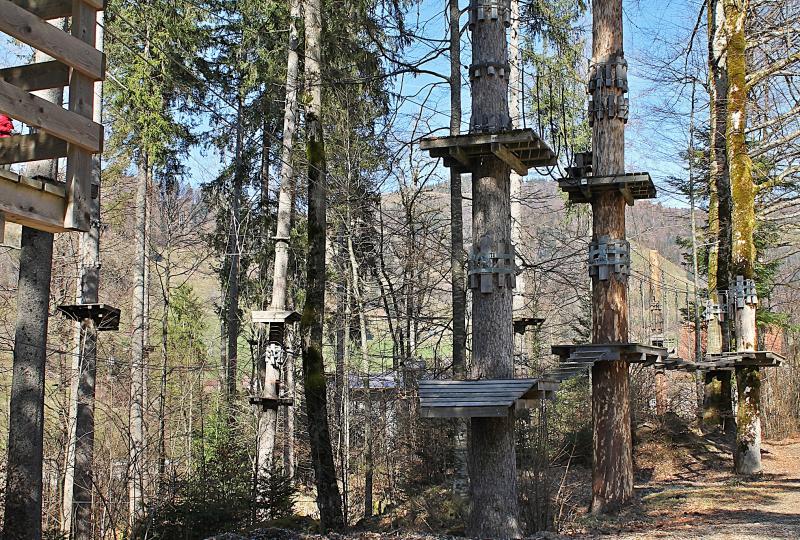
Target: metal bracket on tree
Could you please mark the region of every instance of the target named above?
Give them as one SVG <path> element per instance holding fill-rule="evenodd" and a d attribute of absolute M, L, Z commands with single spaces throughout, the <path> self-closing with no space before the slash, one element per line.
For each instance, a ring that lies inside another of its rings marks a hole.
<path fill-rule="evenodd" d="M 503 24 L 507 29 L 511 24 L 511 4 L 510 0 L 472 0 L 470 4 L 469 13 L 469 29 L 474 30 L 476 23 L 502 20 Z"/>
<path fill-rule="evenodd" d="M 747 305 L 754 306 L 758 304 L 758 300 L 755 281 L 751 279 L 746 279 L 742 276 L 736 276 L 736 282 L 733 295 L 735 303 L 735 307 L 738 309 L 743 309 Z"/>
<path fill-rule="evenodd" d="M 508 63 L 494 62 L 486 62 L 482 63 L 471 64 L 469 70 L 470 81 L 473 81 L 482 77 L 492 77 L 496 76 L 502 78 L 504 78 L 510 69 L 510 65 Z"/>
<path fill-rule="evenodd" d="M 721 322 L 723 322 L 726 311 L 725 307 L 719 303 L 715 303 L 710 300 L 706 300 L 706 305 L 704 311 L 704 319 L 707 321 L 711 321 L 717 319 Z"/>
<path fill-rule="evenodd" d="M 494 287 L 513 289 L 516 285 L 515 249 L 512 245 L 506 246 L 502 244 L 495 246 L 485 239 L 480 242 L 480 247 L 474 246 L 468 262 L 468 271 L 469 285 L 471 289 L 479 289 L 481 293 L 490 293 L 494 291 Z"/>
<path fill-rule="evenodd" d="M 606 236 L 601 236 L 597 241 L 593 241 L 589 247 L 589 275 L 597 278 L 602 281 L 608 280 L 611 273 L 615 275 L 621 280 L 630 274 L 630 245 L 628 241 L 623 239 L 611 239 Z"/>
<path fill-rule="evenodd" d="M 590 68 L 589 81 L 587 91 L 591 96 L 588 106 L 588 115 L 589 125 L 593 126 L 595 119 L 612 118 L 618 118 L 627 123 L 629 112 L 629 100 L 624 96 L 628 91 L 627 68 L 627 62 L 623 56 L 617 56 L 604 63 L 592 64 Z"/>

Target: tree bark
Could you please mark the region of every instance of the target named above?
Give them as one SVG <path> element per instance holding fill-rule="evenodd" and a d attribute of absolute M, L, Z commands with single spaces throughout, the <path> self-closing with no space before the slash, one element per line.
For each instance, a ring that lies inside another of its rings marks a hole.
<path fill-rule="evenodd" d="M 129 433 L 130 437 L 128 482 L 129 526 L 133 526 L 141 516 L 144 508 L 143 499 L 143 468 L 145 443 L 144 426 L 145 386 L 145 354 L 146 334 L 145 321 L 147 317 L 145 298 L 146 292 L 146 252 L 148 243 L 147 232 L 147 206 L 149 175 L 149 164 L 146 154 L 139 165 L 135 206 L 135 231 L 134 286 L 131 313 L 132 328 L 131 341 Z"/>
<path fill-rule="evenodd" d="M 18 308 L 13 356 L 13 368 L 9 419 L 8 462 L 5 509 L 5 539 L 40 539 L 42 532 L 42 485 L 45 370 L 49 298 L 52 258 L 53 234 L 23 227 L 20 257 L 20 271 L 17 293 Z"/>
<path fill-rule="evenodd" d="M 472 418 L 469 445 L 469 469 L 471 504 L 467 527 L 468 537 L 516 538 L 522 535 L 518 514 L 516 464 L 514 440 L 514 416 L 510 415 L 503 418 Z M 474 290 L 472 307 L 473 347 L 472 369 L 474 377 L 490 379 L 513 378 L 512 289 L 494 284 L 491 294 Z M 509 166 L 495 157 L 486 157 L 473 164 L 472 179 L 474 250 L 508 253 L 511 246 L 511 227 Z M 508 101 L 508 81 L 502 76 L 476 78 L 472 84 L 472 130 L 501 131 L 507 129 L 509 116 Z M 507 47 L 503 16 L 496 20 L 486 19 L 478 21 L 473 27 L 472 64 L 497 62 L 503 64 L 507 61 Z"/>
<path fill-rule="evenodd" d="M 240 201 L 242 190 L 244 171 L 242 160 L 244 130 L 243 105 L 243 98 L 239 96 L 237 102 L 237 106 L 234 160 L 234 168 L 231 199 L 231 212 L 227 246 L 225 256 L 229 261 L 228 267 L 227 292 L 225 302 L 226 354 L 226 396 L 228 400 L 228 414 L 232 415 L 232 403 L 237 391 L 238 357 L 238 339 L 240 331 L 239 308 L 239 294 L 240 250 L 239 236 L 240 214 Z"/>
<path fill-rule="evenodd" d="M 374 471 L 373 446 L 372 439 L 372 404 L 370 390 L 370 369 L 367 334 L 367 322 L 364 303 L 360 285 L 360 275 L 352 239 L 352 228 L 348 233 L 348 252 L 351 271 L 353 293 L 358 311 L 360 336 L 361 367 L 359 371 L 364 372 L 365 390 L 364 451 L 365 459 L 364 513 L 365 518 L 372 516 L 373 506 L 373 495 L 372 490 Z"/>
<path fill-rule="evenodd" d="M 712 302 L 719 305 L 723 300 L 718 291 L 727 291 L 730 285 L 729 268 L 731 253 L 731 187 L 727 160 L 726 133 L 728 80 L 727 67 L 727 40 L 724 24 L 725 19 L 723 0 L 708 0 L 708 14 L 709 42 L 708 49 L 710 101 L 710 161 L 709 188 L 710 192 L 708 224 L 710 240 L 717 242 L 709 251 L 708 291 Z M 711 371 L 706 381 L 706 395 L 704 399 L 704 422 L 708 425 L 720 425 L 725 433 L 734 430 L 730 376 L 728 371 Z M 722 322 L 715 318 L 708 324 L 708 352 L 717 353 L 730 350 L 730 321 L 732 314 L 728 313 Z"/>
<path fill-rule="evenodd" d="M 727 41 L 727 67 L 728 81 L 726 134 L 728 165 L 731 183 L 732 203 L 732 237 L 731 268 L 734 273 L 748 279 L 754 279 L 755 254 L 756 250 L 753 237 L 755 226 L 755 187 L 752 174 L 752 161 L 749 155 L 746 141 L 747 111 L 747 87 L 746 42 L 745 29 L 749 5 L 748 1 L 723 0 Z M 735 462 L 737 474 L 753 474 L 761 471 L 760 445 L 761 441 L 760 410 L 760 380 L 759 367 L 736 367 L 736 374 L 739 403 L 737 415 L 737 433 Z M 756 344 L 756 305 L 746 302 L 743 307 L 735 309 L 736 351 L 754 351 Z"/>
<path fill-rule="evenodd" d="M 72 469 L 73 473 L 65 478 L 63 505 L 65 517 L 63 529 L 68 533 L 71 529 L 74 540 L 87 540 L 91 538 L 93 521 L 92 515 L 93 466 L 97 328 L 93 319 L 85 319 L 78 324 L 76 329 L 79 346 L 79 355 L 75 360 L 74 368 L 77 378 L 71 397 L 75 404 L 74 431 L 69 442 L 72 463 L 67 463 L 67 470 Z M 90 202 L 91 217 L 89 230 L 81 234 L 80 242 L 82 265 L 78 286 L 78 303 L 90 304 L 99 302 L 98 294 L 100 273 L 100 198 L 101 162 L 99 154 L 92 157 L 92 198 Z M 102 122 L 101 101 L 97 100 L 94 107 L 94 122 Z M 102 83 L 96 83 L 97 96 L 102 96 Z M 98 35 L 98 43 L 103 39 Z"/>
<path fill-rule="evenodd" d="M 288 245 L 290 237 L 293 200 L 295 193 L 295 180 L 292 153 L 296 128 L 299 62 L 298 47 L 298 26 L 301 13 L 300 0 L 291 0 L 290 5 L 289 45 L 287 54 L 286 95 L 283 124 L 283 142 L 281 150 L 280 188 L 278 198 L 278 212 L 275 237 L 275 256 L 273 273 L 271 310 L 285 310 L 287 305 L 288 269 L 289 252 Z M 277 411 L 269 410 L 260 413 L 259 426 L 259 473 L 262 481 L 273 456 L 277 427 Z M 285 420 L 284 473 L 290 477 L 294 476 L 293 436 L 294 437 L 293 407 L 287 406 L 285 410 Z M 276 392 L 280 378 L 280 368 L 267 359 L 263 381 L 265 397 L 277 397 Z M 280 353 L 285 357 L 285 364 L 287 389 L 292 395 L 294 388 L 294 368 L 293 359 L 287 358 L 282 349 Z M 278 345 L 285 347 L 285 342 Z"/>
<path fill-rule="evenodd" d="M 629 501 L 633 494 L 633 474 L 629 374 L 625 361 L 605 361 L 594 364 L 592 375 L 593 457 L 591 512 L 596 513 L 612 511 Z M 592 281 L 593 343 L 628 342 L 627 281 L 614 275 L 604 282 L 595 277 Z M 592 62 L 600 64 L 623 55 L 622 0 L 593 0 L 593 43 Z M 597 176 L 624 174 L 624 123 L 622 119 L 605 116 L 595 120 L 593 128 L 593 174 Z M 597 195 L 592 203 L 593 215 L 593 241 L 605 235 L 612 239 L 625 239 L 625 201 L 619 192 L 605 192 Z M 611 87 L 602 95 L 621 96 L 621 90 Z M 601 91 L 594 95 L 595 102 L 601 101 Z"/>
<path fill-rule="evenodd" d="M 42 490 L 45 378 L 49 305 L 53 246 L 53 234 L 22 226 L 21 243 L 17 292 L 17 319 L 15 327 L 9 419 L 8 452 L 5 495 L 4 528 L 5 539 L 38 540 L 42 534 Z M 25 175 L 30 177 L 41 176 L 57 179 L 58 160 L 30 162 L 25 168 Z M 55 103 L 60 103 L 63 91 L 60 87 L 40 94 L 43 98 Z"/>
<path fill-rule="evenodd" d="M 314 468 L 321 527 L 323 531 L 344 529 L 341 498 L 338 486 L 330 438 L 327 411 L 327 384 L 325 375 L 323 353 L 323 329 L 326 277 L 327 197 L 326 164 L 323 129 L 321 120 L 322 108 L 321 68 L 322 52 L 322 0 L 308 0 L 305 10 L 306 53 L 305 78 L 311 100 L 306 112 L 306 125 L 308 172 L 308 239 L 309 251 L 306 270 L 307 294 L 301 322 L 303 378 L 312 462 Z"/>

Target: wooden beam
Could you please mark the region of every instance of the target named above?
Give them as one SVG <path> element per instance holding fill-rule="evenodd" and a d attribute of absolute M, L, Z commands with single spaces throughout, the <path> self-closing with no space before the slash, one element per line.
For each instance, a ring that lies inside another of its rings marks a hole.
<path fill-rule="evenodd" d="M 0 70 L 0 79 L 21 89 L 27 91 L 33 91 L 63 87 L 69 85 L 69 67 L 61 62 L 55 61 L 42 62 L 12 67 Z"/>
<path fill-rule="evenodd" d="M 527 175 L 528 171 L 528 167 L 520 160 L 504 145 L 500 143 L 491 143 L 491 152 L 507 164 L 520 175 L 523 176 Z"/>
<path fill-rule="evenodd" d="M 83 149 L 71 145 L 69 149 L 66 174 L 67 196 L 67 205 L 64 224 L 68 229 L 88 231 L 91 223 L 91 195 L 92 155 Z M 69 110 L 92 122 L 94 103 L 94 80 L 82 73 L 73 71 L 70 82 L 69 103 Z M 73 13 L 71 23 L 72 36 L 93 48 L 96 40 L 97 18 L 97 10 L 79 0 L 73 0 Z"/>
<path fill-rule="evenodd" d="M 103 130 L 102 125 L 41 98 L 24 91 L 4 81 L 0 81 L 0 112 L 23 122 L 28 125 L 42 130 L 93 153 L 98 153 L 102 150 Z"/>
<path fill-rule="evenodd" d="M 72 16 L 72 0 L 11 0 L 12 3 L 30 12 L 42 19 L 48 20 Z M 87 4 L 99 10 L 105 9 L 105 1 L 99 0 L 85 0 Z"/>
<path fill-rule="evenodd" d="M 6 220 L 41 230 L 52 232 L 60 232 L 64 230 L 64 214 L 66 207 L 65 193 L 62 187 L 48 182 L 0 170 L 0 212 L 4 213 Z"/>
<path fill-rule="evenodd" d="M 94 81 L 102 80 L 104 76 L 105 61 L 103 53 L 97 50 L 94 46 L 66 33 L 30 12 L 16 5 L 9 0 L 0 0 L 0 31 L 5 33 L 43 52 L 82 73 Z M 79 0 L 74 0 L 77 5 L 88 7 Z"/>
<path fill-rule="evenodd" d="M 469 169 L 471 165 L 470 160 L 466 153 L 461 147 L 457 146 L 452 146 L 448 148 L 449 155 L 463 167 L 466 169 Z"/>
<path fill-rule="evenodd" d="M 420 407 L 420 416 L 424 418 L 441 418 L 464 417 L 507 417 L 511 411 L 510 407 Z"/>
<path fill-rule="evenodd" d="M 16 135 L 0 139 L 0 164 L 7 164 L 61 158 L 67 156 L 67 143 L 42 131 L 33 134 L 25 135 Z"/>

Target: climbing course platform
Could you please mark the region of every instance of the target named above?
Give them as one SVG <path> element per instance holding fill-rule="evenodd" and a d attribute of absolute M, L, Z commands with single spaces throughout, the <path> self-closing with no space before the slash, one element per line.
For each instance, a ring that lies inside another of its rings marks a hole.
<path fill-rule="evenodd" d="M 495 156 L 510 166 L 514 171 L 523 176 L 527 174 L 530 168 L 552 166 L 556 164 L 556 156 L 531 128 L 501 131 L 496 133 L 474 133 L 452 136 L 427 138 L 420 141 L 420 149 L 429 152 L 432 158 L 443 158 L 445 167 L 457 169 L 461 173 L 471 172 L 472 163 L 483 157 Z"/>
<path fill-rule="evenodd" d="M 558 387 L 557 382 L 540 379 L 493 379 L 491 380 L 425 380 L 419 381 L 420 416 L 424 418 L 477 417 L 504 417 L 510 415 L 515 410 L 534 407 L 540 399 L 551 398 Z"/>
<path fill-rule="evenodd" d="M 32 178 L 4 174 L 0 175 L 0 221 L 16 222 L 37 229 L 53 232 L 69 230 L 87 231 L 90 224 L 90 200 L 97 196 L 91 185 L 92 154 L 101 153 L 103 145 L 103 126 L 93 120 L 94 102 L 94 83 L 105 78 L 105 55 L 95 48 L 97 12 L 104 9 L 104 0 L 0 0 L 0 31 L 49 56 L 52 60 L 0 69 L 0 113 L 28 126 L 31 132 L 0 138 L 0 165 L 66 157 L 66 172 L 64 180 L 57 178 Z M 64 87 L 69 97 L 67 108 L 46 100 L 30 92 Z M 70 17 L 70 31 L 66 32 L 48 20 Z"/>
<path fill-rule="evenodd" d="M 711 353 L 706 355 L 704 365 L 713 366 L 708 369 L 732 369 L 736 367 L 780 367 L 785 359 L 783 356 L 771 351 L 744 351 L 740 352 Z"/>
<path fill-rule="evenodd" d="M 570 202 L 577 203 L 590 203 L 599 194 L 612 191 L 621 193 L 628 205 L 633 206 L 635 200 L 656 198 L 656 188 L 648 172 L 637 172 L 608 176 L 596 176 L 592 174 L 592 152 L 583 152 L 575 154 L 573 165 L 567 168 L 567 177 L 558 180 L 559 188 L 567 194 Z"/>
<path fill-rule="evenodd" d="M 79 321 L 90 319 L 94 321 L 98 331 L 117 331 L 119 328 L 121 310 L 103 303 L 89 303 L 87 304 L 80 304 L 62 305 L 58 306 L 58 310 L 64 315 L 72 320 Z"/>

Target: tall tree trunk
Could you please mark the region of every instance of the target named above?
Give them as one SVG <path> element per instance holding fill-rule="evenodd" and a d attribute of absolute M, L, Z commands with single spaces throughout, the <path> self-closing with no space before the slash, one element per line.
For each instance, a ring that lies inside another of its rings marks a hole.
<path fill-rule="evenodd" d="M 629 373 L 625 361 L 604 361 L 594 364 L 592 375 L 593 458 L 591 511 L 595 513 L 611 511 L 628 502 L 633 494 L 633 473 Z M 611 275 L 608 280 L 592 278 L 593 343 L 623 343 L 628 341 L 627 281 Z M 623 57 L 622 0 L 593 0 L 593 64 L 603 64 L 617 57 Z M 620 118 L 604 116 L 595 120 L 593 128 L 593 174 L 597 176 L 624 174 L 624 121 Z M 611 239 L 625 239 L 625 202 L 620 192 L 605 192 L 597 195 L 592 201 L 593 219 L 593 241 L 605 235 Z M 609 96 L 615 99 L 622 94 L 621 89 L 604 87 L 597 90 L 594 96 L 595 103 L 599 103 Z"/>
<path fill-rule="evenodd" d="M 143 493 L 143 476 L 145 443 L 144 422 L 145 398 L 145 356 L 146 334 L 146 271 L 147 262 L 146 253 L 148 242 L 147 233 L 148 207 L 149 162 L 146 154 L 142 157 L 137 177 L 137 189 L 135 203 L 135 226 L 134 239 L 135 243 L 134 276 L 134 286 L 131 313 L 132 328 L 131 343 L 129 433 L 130 431 L 128 485 L 129 524 L 132 528 L 141 516 L 144 508 Z"/>
<path fill-rule="evenodd" d="M 656 336 L 663 344 L 664 334 L 663 306 L 661 304 L 662 289 L 661 284 L 660 257 L 657 250 L 649 250 L 651 313 L 650 329 L 651 335 Z M 665 370 L 658 366 L 655 370 L 655 376 L 654 380 L 655 392 L 656 412 L 659 417 L 663 417 L 667 411 L 667 404 L 668 400 L 667 389 L 667 380 Z"/>
<path fill-rule="evenodd" d="M 298 49 L 299 43 L 298 28 L 301 11 L 300 0 L 291 0 L 290 9 L 289 48 L 287 58 L 286 91 L 286 103 L 283 122 L 283 144 L 281 150 L 280 188 L 278 198 L 278 212 L 275 237 L 275 255 L 273 275 L 271 310 L 285 310 L 287 306 L 288 246 L 291 229 L 291 218 L 295 186 L 294 169 L 292 159 L 292 153 L 296 128 L 299 62 Z M 272 459 L 277 428 L 277 410 L 268 410 L 261 413 L 259 420 L 260 425 L 259 452 L 259 474 L 264 475 Z M 284 473 L 292 478 L 294 474 L 294 458 L 293 453 L 294 425 L 293 406 L 285 408 L 285 420 Z M 268 355 L 263 381 L 265 397 L 274 397 L 280 380 L 280 367 L 268 360 L 276 356 Z M 293 357 L 287 357 L 284 352 L 285 343 L 270 345 L 282 349 L 276 353 L 284 356 L 286 374 L 287 391 L 293 395 L 294 391 L 294 368 Z"/>
<path fill-rule="evenodd" d="M 350 446 L 349 367 L 350 319 L 351 315 L 350 304 L 350 279 L 346 278 L 344 284 L 340 288 L 340 292 L 337 298 L 337 310 L 336 315 L 339 322 L 336 326 L 336 376 L 337 380 L 336 397 L 337 418 L 340 427 L 339 460 L 341 470 L 343 514 L 345 523 L 348 523 L 349 511 L 349 450 Z M 342 240 L 339 244 L 339 253 L 343 254 Z M 340 237 L 344 236 L 343 232 Z"/>
<path fill-rule="evenodd" d="M 9 415 L 8 454 L 5 495 L 4 528 L 5 539 L 40 539 L 42 534 L 43 445 L 46 353 L 53 245 L 53 234 L 22 226 L 17 296 L 17 315 L 13 356 L 11 393 Z M 58 159 L 27 163 L 23 173 L 29 177 L 42 176 L 57 180 Z M 38 93 L 41 97 L 54 103 L 61 103 L 63 88 L 58 88 Z M 42 53 L 36 52 L 36 61 L 50 60 Z"/>
<path fill-rule="evenodd" d="M 373 509 L 373 495 L 372 491 L 374 472 L 373 445 L 372 436 L 372 404 L 370 390 L 370 369 L 367 334 L 367 322 L 362 292 L 360 286 L 360 275 L 352 239 L 352 227 L 347 236 L 349 260 L 351 271 L 353 293 L 358 311 L 360 336 L 361 370 L 364 374 L 365 387 L 365 420 L 364 424 L 365 466 L 364 509 L 364 517 L 371 517 Z"/>
<path fill-rule="evenodd" d="M 233 182 L 230 202 L 231 210 L 227 247 L 225 257 L 229 259 L 225 305 L 226 353 L 226 394 L 228 401 L 228 413 L 232 419 L 233 411 L 233 400 L 237 392 L 238 356 L 238 339 L 240 330 L 239 305 L 240 242 L 239 244 L 240 208 L 244 171 L 244 166 L 242 162 L 243 140 L 244 135 L 243 98 L 238 95 L 237 103 Z"/>
<path fill-rule="evenodd" d="M 456 168 L 450 168 L 450 206 L 451 212 L 450 229 L 451 235 L 450 258 L 452 290 L 453 342 L 453 356 L 452 361 L 454 378 L 461 379 L 466 378 L 466 297 L 464 269 L 465 265 L 463 231 L 463 209 L 461 171 Z M 450 135 L 459 135 L 462 118 L 461 81 L 461 48 L 460 13 L 458 0 L 448 0 L 450 52 Z M 453 490 L 456 495 L 463 497 L 467 495 L 469 480 L 467 462 L 467 421 L 457 418 L 455 436 L 455 470 Z"/>
<path fill-rule="evenodd" d="M 95 396 L 97 328 L 93 320 L 89 318 L 77 323 L 76 328 L 79 355 L 74 359 L 73 372 L 78 375 L 71 391 L 71 409 L 74 413 L 73 426 L 67 454 L 70 459 L 67 464 L 62 505 L 64 516 L 62 530 L 77 540 L 89 540 L 93 532 L 92 506 Z M 78 281 L 77 303 L 90 304 L 99 302 L 98 294 L 100 273 L 100 207 L 101 161 L 99 154 L 92 157 L 92 197 L 90 201 L 90 229 L 80 235 L 81 275 Z M 93 109 L 93 121 L 102 123 L 102 82 L 94 85 L 96 97 Z M 102 44 L 102 30 L 98 25 L 97 42 Z M 102 12 L 98 12 L 98 18 L 102 24 Z"/>
<path fill-rule="evenodd" d="M 308 225 L 307 294 L 301 322 L 303 378 L 312 461 L 314 469 L 322 531 L 344 529 L 341 498 L 338 486 L 330 438 L 327 411 L 327 384 L 325 374 L 323 354 L 323 331 L 326 279 L 327 195 L 326 164 L 323 127 L 321 119 L 322 109 L 321 65 L 322 53 L 322 0 L 308 0 L 305 10 L 306 53 L 305 78 L 311 100 L 306 112 L 306 125 L 308 172 Z"/>
<path fill-rule="evenodd" d="M 469 445 L 469 467 L 471 507 L 467 525 L 467 535 L 476 537 L 515 538 L 522 536 L 519 520 L 513 414 L 502 418 L 472 418 Z M 472 371 L 477 378 L 498 379 L 513 378 L 512 289 L 493 282 L 492 292 L 485 293 L 473 288 L 472 317 L 473 339 Z M 509 166 L 495 157 L 488 157 L 474 163 L 472 172 L 473 224 L 474 252 L 508 253 L 511 246 L 511 230 Z M 502 76 L 476 78 L 472 84 L 472 130 L 496 132 L 506 130 L 509 124 L 508 81 Z M 506 64 L 507 46 L 503 16 L 496 19 L 482 18 L 473 26 L 472 63 Z M 491 279 L 507 279 L 504 274 Z M 477 10 L 477 4 L 473 3 L 470 9 Z"/>
<path fill-rule="evenodd" d="M 158 455 L 158 495 L 164 495 L 166 486 L 166 430 L 167 426 L 166 415 L 167 386 L 168 382 L 169 336 L 169 325 L 171 290 L 171 247 L 168 243 L 165 250 L 164 265 L 164 273 L 162 285 L 163 289 L 163 309 L 161 325 L 161 367 L 159 393 L 159 404 Z"/>
<path fill-rule="evenodd" d="M 728 104 L 727 109 L 727 153 L 732 195 L 732 237 L 731 268 L 734 274 L 749 279 L 755 279 L 754 271 L 756 250 L 754 242 L 755 216 L 755 188 L 752 175 L 752 161 L 749 155 L 746 140 L 747 88 L 746 43 L 745 28 L 749 5 L 748 0 L 723 0 L 727 41 Z M 736 453 L 735 457 L 736 471 L 740 474 L 753 474 L 761 471 L 760 376 L 759 367 L 736 367 L 738 397 Z M 737 307 L 735 321 L 737 351 L 754 351 L 756 346 L 756 305 L 745 300 L 742 307 Z"/>
<path fill-rule="evenodd" d="M 723 0 L 708 0 L 708 50 L 710 101 L 710 141 L 709 208 L 708 219 L 710 240 L 715 243 L 709 251 L 708 264 L 708 289 L 711 302 L 720 306 L 728 298 L 720 296 L 719 291 L 727 291 L 729 287 L 729 264 L 731 252 L 731 189 L 727 160 L 726 135 L 728 79 L 727 70 L 727 40 L 724 24 L 725 19 Z M 732 410 L 731 381 L 730 371 L 715 371 L 706 372 L 703 420 L 706 425 L 719 425 L 725 431 L 731 431 L 734 426 Z M 728 312 L 723 321 L 715 318 L 708 323 L 708 353 L 718 353 L 730 350 L 730 319 L 733 314 Z"/>

